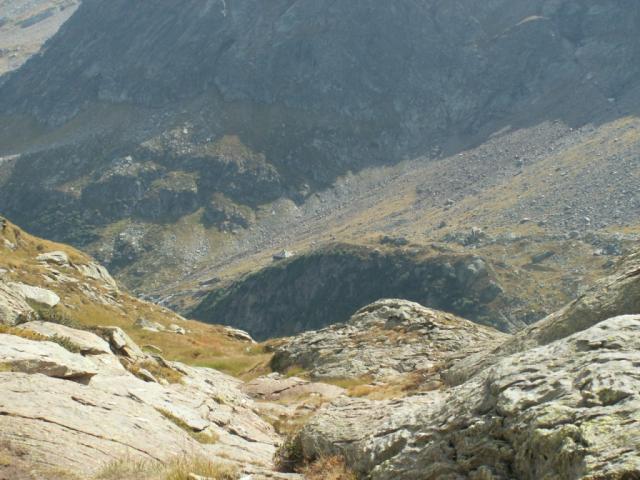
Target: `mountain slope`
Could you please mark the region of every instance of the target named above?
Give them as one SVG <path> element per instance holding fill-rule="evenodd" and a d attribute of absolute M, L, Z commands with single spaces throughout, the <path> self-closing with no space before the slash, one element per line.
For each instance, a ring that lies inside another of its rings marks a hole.
<path fill-rule="evenodd" d="M 451 155 L 486 142 L 498 148 L 482 161 L 492 182 L 506 162 L 517 163 L 504 132 L 543 130 L 537 148 L 569 134 L 571 129 L 592 122 L 595 129 L 638 111 L 638 44 L 635 33 L 639 11 L 635 2 L 515 1 L 399 2 L 319 2 L 280 0 L 266 4 L 254 1 L 198 1 L 138 3 L 86 1 L 40 56 L 9 77 L 1 89 L 0 154 L 11 155 L 0 162 L 0 211 L 39 234 L 86 247 L 130 284 L 147 291 L 198 266 L 225 261 L 236 253 L 238 236 L 253 250 L 276 235 L 280 224 L 306 224 L 320 209 L 337 207 L 329 186 L 353 174 L 346 204 L 369 198 L 371 167 L 414 158 L 415 170 L 428 172 L 431 183 L 447 173 L 430 169 L 434 159 L 446 159 L 458 179 L 470 162 L 466 155 L 461 164 Z M 579 187 L 591 179 L 567 177 L 568 183 Z M 373 174 L 384 180 L 388 170 L 376 169 Z M 285 241 L 301 240 L 296 232 Z M 392 201 L 390 189 L 381 200 Z M 402 175 L 403 167 L 390 173 Z"/>
<path fill-rule="evenodd" d="M 76 10 L 81 0 L 1 0 L 0 5 L 0 76 L 18 68 L 33 55 L 39 52 L 42 46 Z"/>
<path fill-rule="evenodd" d="M 161 352 L 167 359 L 185 362 L 198 366 L 214 367 L 233 374 L 239 375 L 268 361 L 269 355 L 265 355 L 259 347 L 247 349 L 249 337 L 231 329 L 188 321 L 168 309 L 140 300 L 119 287 L 106 270 L 85 254 L 66 245 L 51 242 L 31 235 L 0 217 L 0 324 L 11 325 L 28 321 L 43 320 L 59 323 L 76 328 L 92 329 L 101 326 L 120 327 L 142 346 L 151 346 L 155 353 Z"/>

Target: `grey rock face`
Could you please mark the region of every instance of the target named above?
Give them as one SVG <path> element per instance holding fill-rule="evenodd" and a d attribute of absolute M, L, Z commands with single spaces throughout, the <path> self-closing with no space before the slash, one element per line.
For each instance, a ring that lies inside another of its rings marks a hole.
<path fill-rule="evenodd" d="M 0 334 L 0 364 L 4 370 L 33 374 L 41 374 L 51 377 L 74 379 L 85 379 L 95 375 L 97 371 L 93 364 L 81 356 L 73 354 L 56 344 L 48 342 L 36 342 L 12 336 Z"/>
<path fill-rule="evenodd" d="M 588 329 L 547 345 L 512 355 L 458 387 L 396 401 L 376 402 L 363 400 L 343 399 L 326 408 L 302 430 L 300 439 L 305 455 L 312 456 L 343 453 L 360 473 L 375 480 L 444 479 L 466 478 L 477 479 L 608 479 L 633 478 L 640 473 L 640 386 L 635 366 L 640 359 L 640 316 L 617 317 L 603 321 Z"/>
<path fill-rule="evenodd" d="M 33 309 L 29 306 L 21 292 L 12 287 L 2 280 L 0 280 L 0 324 L 14 325 L 19 320 L 27 320 L 35 316 Z"/>
<path fill-rule="evenodd" d="M 88 0 L 81 7 L 42 54 L 6 80 L 0 91 L 1 114 L 29 114 L 50 125 L 60 125 L 81 114 L 84 121 L 55 147 L 17 157 L 2 183 L 0 208 L 35 232 L 85 245 L 94 240 L 92 228 L 134 216 L 150 222 L 171 221 L 205 208 L 204 224 L 245 225 L 251 218 L 210 201 L 217 192 L 250 209 L 284 196 L 301 201 L 349 170 L 450 150 L 442 145 L 475 143 L 506 126 L 560 118 L 573 126 L 619 114 L 617 101 L 631 95 L 639 77 L 637 28 L 640 9 L 634 1 L 512 0 L 442 2 L 410 0 L 394 3 L 365 0 L 347 2 L 274 0 L 267 5 L 259 0 L 158 2 L 131 4 L 125 0 L 106 2 Z M 166 188 L 153 183 L 187 173 L 195 185 Z M 77 185 L 78 191 L 65 190 L 61 185 Z M 119 112 L 103 117 L 103 109 Z"/>
<path fill-rule="evenodd" d="M 479 123 L 478 113 L 486 119 L 517 102 L 539 98 L 548 86 L 565 82 L 583 87 L 584 67 L 611 98 L 639 73 L 633 64 L 624 69 L 607 69 L 637 54 L 640 45 L 631 38 L 640 11 L 634 3 L 558 1 L 508 2 L 504 0 L 480 3 L 468 0 L 453 5 L 408 0 L 392 5 L 366 0 L 343 3 L 278 0 L 268 6 L 256 0 L 229 3 L 189 1 L 179 6 L 169 2 L 137 5 L 132 13 L 130 3 L 119 0 L 105 4 L 87 1 L 48 49 L 47 57 L 31 64 L 6 87 L 5 93 L 44 94 L 46 99 L 38 101 L 40 111 L 48 113 L 90 100 L 102 99 L 122 103 L 162 104 L 193 99 L 216 88 L 226 102 L 282 105 L 292 109 L 328 111 L 375 124 L 385 113 L 415 133 L 429 129 L 440 130 L 452 125 Z M 86 25 L 96 25 L 106 37 L 75 52 L 71 69 L 50 62 L 71 55 L 67 45 L 81 45 Z M 13 96 L 12 103 L 34 106 L 34 101 Z M 35 73 L 46 65 L 51 73 L 45 81 Z M 161 33 L 150 28 L 159 23 L 167 27 Z M 121 44 L 126 46 L 115 56 L 115 49 Z M 577 54 L 581 68 L 571 60 Z M 46 102 L 58 95 L 56 105 Z M 437 122 L 426 128 L 427 118 Z"/>
<path fill-rule="evenodd" d="M 412 300 L 432 308 L 450 312 L 507 331 L 514 329 L 516 323 L 501 319 L 488 306 L 493 302 L 499 303 L 505 299 L 491 266 L 479 257 L 470 255 L 415 256 L 410 252 L 399 250 L 384 253 L 370 248 L 339 244 L 277 262 L 230 285 L 213 289 L 190 314 L 195 318 L 209 322 L 229 325 L 247 330 L 256 339 L 291 335 L 307 330 L 314 330 L 339 322 L 345 322 L 357 309 L 383 298 L 394 297 Z"/>
<path fill-rule="evenodd" d="M 469 378 L 501 357 L 541 345 L 544 345 L 590 327 L 610 317 L 640 312 L 640 254 L 636 253 L 622 260 L 614 274 L 599 281 L 578 298 L 561 309 L 518 333 L 511 339 L 495 350 L 480 352 L 470 356 L 454 365 L 446 374 L 448 381 L 454 384 L 462 382 Z"/>
<path fill-rule="evenodd" d="M 437 370 L 439 365 L 454 358 L 460 358 L 475 352 L 492 348 L 505 341 L 509 336 L 494 330 L 451 315 L 426 308 L 416 303 L 400 300 L 381 300 L 361 309 L 345 324 L 334 325 L 323 330 L 307 332 L 295 337 L 277 349 L 272 360 L 272 368 L 283 371 L 295 366 L 309 370 L 312 378 L 357 378 L 367 376 L 381 379 L 411 372 Z"/>

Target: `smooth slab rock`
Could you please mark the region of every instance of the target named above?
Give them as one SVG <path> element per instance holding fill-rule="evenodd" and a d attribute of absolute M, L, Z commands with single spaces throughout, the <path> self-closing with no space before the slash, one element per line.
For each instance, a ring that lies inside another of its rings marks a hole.
<path fill-rule="evenodd" d="M 239 388 L 242 382 L 238 380 L 211 369 L 191 367 L 175 362 L 166 362 L 166 365 L 183 373 L 182 383 L 163 385 L 143 381 L 127 373 L 110 375 L 100 374 L 91 380 L 90 386 L 113 395 L 133 398 L 178 419 L 194 431 L 208 431 L 216 434 L 218 438 L 217 442 L 206 447 L 209 454 L 221 455 L 240 464 L 250 463 L 266 467 L 270 466 L 279 438 L 272 426 L 263 421 L 254 411 L 254 405 L 250 398 L 241 392 Z"/>
<path fill-rule="evenodd" d="M 0 366 L 4 366 L 0 370 L 7 369 L 14 372 L 37 373 L 52 377 L 74 379 L 85 379 L 95 375 L 97 371 L 94 364 L 80 355 L 73 354 L 56 343 L 32 341 L 11 335 L 0 334 Z"/>
<path fill-rule="evenodd" d="M 269 478 L 273 457 L 280 440 L 273 427 L 258 416 L 256 406 L 248 396 L 240 391 L 241 381 L 211 369 L 191 367 L 156 357 L 144 357 L 145 362 L 155 361 L 182 374 L 181 382 L 167 385 L 141 380 L 123 368 L 119 361 L 132 362 L 125 349 L 138 346 L 118 334 L 116 329 L 105 329 L 116 334 L 112 344 L 122 346 L 113 350 L 123 356 L 98 351 L 97 346 L 104 347 L 96 338 L 84 337 L 85 332 L 51 329 L 34 322 L 26 328 L 33 331 L 41 326 L 45 333 L 57 332 L 84 344 L 87 349 L 85 355 L 70 353 L 55 343 L 34 341 L 11 335 L 0 335 L 0 421 L 0 443 L 6 440 L 28 455 L 27 463 L 34 470 L 54 467 L 92 475 L 106 462 L 125 457 L 167 460 L 176 455 L 202 455 L 212 458 L 222 458 L 237 465 L 241 471 L 247 466 L 257 473 L 255 478 Z M 208 432 L 217 440 L 211 444 L 201 444 L 192 440 L 191 433 Z"/>
<path fill-rule="evenodd" d="M 636 315 L 611 318 L 581 332 L 549 344 L 509 356 L 460 386 L 395 401 L 378 402 L 343 398 L 326 408 L 303 429 L 299 437 L 305 456 L 316 457 L 320 455 L 341 454 L 364 476 L 373 480 L 492 479 L 550 480 L 555 479 L 611 480 L 639 478 L 640 472 L 640 317 Z"/>
<path fill-rule="evenodd" d="M 37 260 L 44 263 L 51 263 L 56 264 L 62 266 L 69 266 L 69 257 L 65 252 L 61 251 L 48 252 L 50 253 L 41 254 L 36 257 Z"/>
<path fill-rule="evenodd" d="M 283 372 L 295 366 L 309 370 L 313 378 L 353 378 L 367 376 L 379 378 L 391 377 L 419 370 L 431 370 L 438 367 L 445 359 L 458 358 L 482 350 L 494 347 L 508 339 L 508 335 L 446 313 L 426 308 L 416 303 L 403 300 L 381 300 L 359 310 L 346 324 L 338 324 L 321 330 L 304 333 L 291 339 L 276 350 L 272 363 L 273 369 Z"/>
<path fill-rule="evenodd" d="M 18 292 L 27 300 L 51 308 L 55 307 L 60 301 L 59 296 L 52 291 L 38 287 L 28 285 L 21 283 L 13 283 L 13 282 L 8 285 Z"/>
<path fill-rule="evenodd" d="M 55 466 L 65 470 L 92 475 L 104 464 L 120 458 L 151 460 L 167 460 L 177 455 L 205 454 L 204 448 L 184 431 L 166 419 L 153 407 L 130 397 L 116 395 L 76 383 L 43 376 L 0 372 L 0 440 L 8 441 L 25 452 L 33 469 Z"/>
<path fill-rule="evenodd" d="M 35 315 L 33 310 L 26 301 L 20 290 L 10 286 L 0 279 L 0 324 L 12 325 L 16 324 L 19 320 L 24 320 L 32 318 Z"/>
<path fill-rule="evenodd" d="M 50 338 L 55 336 L 67 338 L 80 348 L 81 352 L 86 355 L 90 355 L 111 354 L 111 350 L 109 344 L 104 340 L 98 336 L 90 332 L 75 329 L 62 325 L 49 322 L 39 321 L 33 321 L 19 326 L 18 328 L 31 331 Z"/>
<path fill-rule="evenodd" d="M 101 265 L 93 263 L 88 264 L 84 264 L 74 265 L 77 270 L 86 277 L 100 282 L 105 286 L 113 290 L 118 290 L 117 282 L 115 281 L 106 268 Z"/>
<path fill-rule="evenodd" d="M 296 377 L 283 377 L 277 374 L 272 374 L 267 376 L 257 378 L 243 385 L 241 390 L 253 398 L 263 400 L 276 400 L 306 396 L 318 396 L 330 399 L 334 399 L 345 394 L 345 390 L 340 387 L 323 383 L 312 382 Z"/>

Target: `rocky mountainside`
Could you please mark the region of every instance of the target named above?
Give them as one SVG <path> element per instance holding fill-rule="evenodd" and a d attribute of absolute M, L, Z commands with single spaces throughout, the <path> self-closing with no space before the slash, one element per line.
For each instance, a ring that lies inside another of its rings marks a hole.
<path fill-rule="evenodd" d="M 272 369 L 283 372 L 296 367 L 308 372 L 312 379 L 361 378 L 383 379 L 404 374 L 414 374 L 432 370 L 442 363 L 451 362 L 453 358 L 463 358 L 480 350 L 485 351 L 493 345 L 497 346 L 505 341 L 509 336 L 452 315 L 425 308 L 418 304 L 403 300 L 383 300 L 373 303 L 356 312 L 346 324 L 335 324 L 323 330 L 306 332 L 293 338 L 277 348 L 271 362 Z"/>
<path fill-rule="evenodd" d="M 634 478 L 640 470 L 639 443 L 640 420 L 638 416 L 640 390 L 634 365 L 638 362 L 640 315 L 610 318 L 590 328 L 547 345 L 507 357 L 458 387 L 448 390 L 439 390 L 401 400 L 377 401 L 352 399 L 339 401 L 326 408 L 303 429 L 298 438 L 303 453 L 309 457 L 339 453 L 366 479 L 431 479 L 454 478 L 491 479 L 605 479 Z"/>
<path fill-rule="evenodd" d="M 40 51 L 42 46 L 71 16 L 79 6 L 80 0 L 1 0 L 0 5 L 0 76 L 18 68 L 32 56 Z"/>
<path fill-rule="evenodd" d="M 190 322 L 168 310 L 134 298 L 120 288 L 105 268 L 75 249 L 34 237 L 4 219 L 0 221 L 0 427 L 0 478 L 15 480 L 164 480 L 185 479 L 191 474 L 222 480 L 243 478 L 268 479 L 299 479 L 298 475 L 279 474 L 273 470 L 273 457 L 282 439 L 271 424 L 258 415 L 259 409 L 270 409 L 268 401 L 258 405 L 251 397 L 261 398 L 267 387 L 257 383 L 244 394 L 244 381 L 200 365 L 219 362 L 238 373 L 266 357 L 246 332 Z M 336 387 L 321 387 L 298 378 L 296 388 L 309 392 L 332 392 L 333 398 L 343 390 Z M 184 357 L 190 364 L 171 360 Z"/>
<path fill-rule="evenodd" d="M 309 251 L 311 240 L 337 234 L 354 238 L 401 229 L 419 238 L 419 243 L 479 227 L 506 228 L 528 218 L 545 224 L 548 235 L 612 226 L 637 227 L 637 127 L 632 117 L 638 110 L 636 25 L 639 12 L 634 2 L 519 1 L 396 2 L 391 4 L 361 0 L 347 3 L 280 0 L 267 6 L 255 1 L 198 1 L 138 3 L 85 1 L 43 53 L 7 79 L 0 91 L 0 211 L 35 232 L 87 248 L 131 287 L 166 297 L 208 278 L 201 268 L 238 272 L 238 261 L 294 243 Z M 615 194 L 608 187 L 610 178 L 621 183 Z M 450 231 L 435 231 L 444 220 Z"/>
<path fill-rule="evenodd" d="M 340 480 L 360 478 L 405 480 L 430 478 L 613 480 L 636 477 L 640 472 L 638 356 L 640 349 L 640 281 L 638 252 L 618 263 L 613 274 L 595 284 L 578 299 L 514 336 L 405 300 L 380 300 L 360 310 L 345 324 L 258 345 L 243 331 L 188 322 L 167 310 L 128 296 L 103 268 L 79 251 L 34 237 L 3 220 L 0 261 L 0 475 L 13 480 L 105 480 L 244 479 L 317 480 L 331 475 Z M 247 359 L 257 358 L 247 382 L 200 365 L 215 358 L 247 366 Z"/>
<path fill-rule="evenodd" d="M 481 351 L 468 355 L 464 345 L 451 356 L 448 341 L 433 342 L 430 355 L 445 354 L 422 373 L 417 392 L 404 398 L 392 391 L 391 399 L 379 395 L 390 388 L 379 382 L 357 392 L 366 398 L 340 398 L 314 416 L 295 437 L 288 454 L 297 459 L 340 454 L 363 479 L 429 479 L 452 478 L 494 479 L 608 479 L 633 478 L 640 473 L 640 419 L 638 415 L 640 387 L 634 365 L 638 362 L 640 322 L 638 259 L 637 254 L 619 266 L 617 274 L 600 282 L 579 299 L 526 330 L 502 341 L 490 335 L 472 346 Z M 358 350 L 356 363 L 372 358 L 368 366 L 374 373 L 381 355 L 375 335 L 363 341 L 348 330 L 366 319 L 382 324 L 389 323 L 406 331 L 425 314 L 449 339 L 464 331 L 464 323 L 456 319 L 458 329 L 441 329 L 446 316 L 406 303 L 388 300 L 360 311 L 347 326 L 306 334 L 284 343 L 274 358 L 295 359 L 313 372 L 338 371 L 342 375 L 360 377 L 361 368 L 350 369 L 345 356 Z M 383 382 L 397 382 L 398 372 L 383 371 Z M 390 348 L 384 353 L 393 359 L 398 351 Z M 352 346 L 341 353 L 343 345 Z"/>
<path fill-rule="evenodd" d="M 229 286 L 222 286 L 207 295 L 189 315 L 195 318 L 219 324 L 238 326 L 259 339 L 289 335 L 345 321 L 353 311 L 383 297 L 399 296 L 464 316 L 480 323 L 488 324 L 509 331 L 527 325 L 523 320 L 502 318 L 496 313 L 517 302 L 508 297 L 500 285 L 495 272 L 482 258 L 471 255 L 449 255 L 416 249 L 408 251 L 385 248 L 370 248 L 338 244 L 309 254 L 282 261 L 248 276 Z"/>
<path fill-rule="evenodd" d="M 78 329 L 91 329 L 107 325 L 120 328 L 141 345 L 172 360 L 193 363 L 199 366 L 213 366 L 229 373 L 239 374 L 268 360 L 259 348 L 246 350 L 254 342 L 248 334 L 232 328 L 206 325 L 189 321 L 167 309 L 134 297 L 117 284 L 106 269 L 89 256 L 64 244 L 55 243 L 33 236 L 6 220 L 0 218 L 0 321 L 9 325 L 36 320 L 44 320 L 63 324 Z"/>

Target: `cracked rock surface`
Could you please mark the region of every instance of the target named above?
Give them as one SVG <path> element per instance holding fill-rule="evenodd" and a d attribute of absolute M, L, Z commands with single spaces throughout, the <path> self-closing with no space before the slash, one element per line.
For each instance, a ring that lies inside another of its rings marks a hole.
<path fill-rule="evenodd" d="M 300 367 L 310 371 L 312 378 L 354 378 L 368 376 L 381 379 L 415 371 L 437 370 L 444 362 L 496 346 L 510 337 L 491 328 L 482 326 L 450 314 L 423 307 L 416 303 L 404 300 L 390 299 L 375 302 L 357 311 L 346 324 L 337 324 L 318 331 L 307 332 L 292 338 L 277 349 L 271 366 L 280 372 L 292 367 Z"/>
<path fill-rule="evenodd" d="M 399 400 L 377 402 L 359 399 L 341 399 L 325 409 L 304 428 L 299 438 L 306 455 L 310 457 L 340 453 L 364 476 L 375 480 L 444 479 L 609 479 L 636 478 L 640 469 L 640 325 L 639 314 L 611 318 L 583 331 L 543 346 L 511 355 L 459 386 Z"/>
<path fill-rule="evenodd" d="M 107 463 L 124 458 L 165 462 L 179 455 L 202 455 L 238 465 L 240 471 L 248 470 L 258 479 L 271 473 L 273 455 L 280 439 L 273 428 L 256 414 L 253 401 L 239 390 L 242 382 L 212 369 L 191 367 L 149 356 L 139 360 L 118 356 L 110 351 L 117 351 L 118 344 L 107 337 L 111 344 L 92 333 L 43 322 L 31 322 L 18 329 L 41 335 L 43 340 L 39 341 L 0 333 L 0 445 L 10 445 L 9 452 L 18 450 L 20 463 L 28 466 L 28 470 L 44 474 L 53 467 L 90 476 Z M 123 367 L 134 361 L 155 362 L 181 375 L 180 381 L 172 384 L 142 381 Z M 82 353 L 73 353 L 45 338 L 55 337 L 73 341 Z M 193 435 L 200 433 L 205 434 L 216 441 L 200 443 Z"/>

